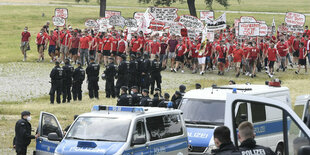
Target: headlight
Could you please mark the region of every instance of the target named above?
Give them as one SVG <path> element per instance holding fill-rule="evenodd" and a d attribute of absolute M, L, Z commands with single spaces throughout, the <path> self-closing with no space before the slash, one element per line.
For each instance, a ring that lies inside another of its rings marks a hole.
<path fill-rule="evenodd" d="M 211 152 L 213 149 L 217 149 L 217 147 L 216 146 L 211 144 L 211 146 L 209 143 L 209 147 L 208 147 L 206 152 L 207 154 L 211 154 Z"/>

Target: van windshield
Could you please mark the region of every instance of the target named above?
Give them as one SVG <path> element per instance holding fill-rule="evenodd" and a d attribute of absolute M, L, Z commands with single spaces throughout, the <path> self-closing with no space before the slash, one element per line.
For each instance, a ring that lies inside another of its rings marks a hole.
<path fill-rule="evenodd" d="M 128 133 L 131 121 L 131 120 L 127 119 L 98 117 L 80 117 L 73 125 L 68 133 L 66 139 L 90 140 L 99 141 L 124 142 L 125 142 L 127 138 Z"/>
<path fill-rule="evenodd" d="M 197 124 L 216 125 L 224 125 L 224 121 L 225 101 L 213 100 L 193 99 L 183 99 L 179 108 L 179 109 L 183 111 L 183 116 L 186 123 L 193 124 Z"/>

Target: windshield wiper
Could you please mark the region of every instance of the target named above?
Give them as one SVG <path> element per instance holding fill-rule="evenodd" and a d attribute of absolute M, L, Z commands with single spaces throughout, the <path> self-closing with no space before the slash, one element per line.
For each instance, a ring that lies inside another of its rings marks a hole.
<path fill-rule="evenodd" d="M 86 140 L 81 138 L 75 137 L 66 137 L 67 140 L 67 138 L 69 139 L 73 139 L 82 140 Z"/>
<path fill-rule="evenodd" d="M 193 124 L 197 124 L 210 125 L 218 125 L 222 123 L 216 122 L 212 122 L 198 121 L 193 121 L 185 120 L 185 123 Z"/>

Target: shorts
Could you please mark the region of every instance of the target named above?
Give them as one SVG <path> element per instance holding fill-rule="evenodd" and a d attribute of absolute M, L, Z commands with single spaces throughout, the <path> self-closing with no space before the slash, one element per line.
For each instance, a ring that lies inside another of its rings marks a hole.
<path fill-rule="evenodd" d="M 176 56 L 175 60 L 180 62 L 184 63 L 184 55 L 180 56 Z"/>
<path fill-rule="evenodd" d="M 132 55 L 132 54 L 136 56 L 136 53 L 138 52 L 130 51 L 130 55 Z"/>
<path fill-rule="evenodd" d="M 297 50 L 293 52 L 293 57 L 299 57 L 299 51 Z"/>
<path fill-rule="evenodd" d="M 117 51 L 112 51 L 113 56 L 117 56 Z"/>
<path fill-rule="evenodd" d="M 43 52 L 44 52 L 44 45 L 37 45 L 37 46 L 38 53 L 41 47 Z"/>
<path fill-rule="evenodd" d="M 302 66 L 305 66 L 306 64 L 306 59 L 299 59 L 298 64 Z"/>
<path fill-rule="evenodd" d="M 250 61 L 251 66 L 252 65 L 256 65 L 257 63 L 257 58 L 251 58 Z"/>
<path fill-rule="evenodd" d="M 185 56 L 186 59 L 191 59 L 191 57 L 189 57 L 189 53 L 187 51 L 184 56 Z"/>
<path fill-rule="evenodd" d="M 241 66 L 241 62 L 233 62 L 235 63 L 235 67 L 240 68 Z"/>
<path fill-rule="evenodd" d="M 79 48 L 72 48 L 72 50 L 71 48 L 69 52 L 73 55 L 77 55 L 78 49 Z"/>
<path fill-rule="evenodd" d="M 160 61 L 166 60 L 167 59 L 167 55 L 165 54 L 160 54 Z"/>
<path fill-rule="evenodd" d="M 194 59 L 194 57 L 191 59 L 192 63 L 197 64 L 198 62 L 198 58 L 195 57 Z"/>
<path fill-rule="evenodd" d="M 269 61 L 269 68 L 273 68 L 274 66 L 275 61 Z"/>
<path fill-rule="evenodd" d="M 111 55 L 110 50 L 103 50 L 103 54 L 102 52 L 103 56 L 110 56 Z"/>
<path fill-rule="evenodd" d="M 55 53 L 55 50 L 56 46 L 54 45 L 49 45 L 48 53 L 50 54 L 51 53 Z"/>
<path fill-rule="evenodd" d="M 95 50 L 90 50 L 89 53 L 89 55 L 95 55 Z"/>
<path fill-rule="evenodd" d="M 204 57 L 207 59 L 205 59 L 207 63 L 211 63 L 211 57 L 209 56 Z"/>
<path fill-rule="evenodd" d="M 125 54 L 121 52 L 117 52 L 117 54 L 116 55 L 120 57 L 121 57 L 121 55 Z"/>
<path fill-rule="evenodd" d="M 201 64 L 205 64 L 206 58 L 207 57 L 200 57 L 202 58 L 198 58 L 198 62 L 201 66 Z"/>
<path fill-rule="evenodd" d="M 176 58 L 176 53 L 174 52 L 169 52 L 168 55 L 168 59 Z"/>
<path fill-rule="evenodd" d="M 283 56 L 280 57 L 280 62 L 284 64 L 285 64 L 286 60 L 286 56 L 281 57 Z"/>
<path fill-rule="evenodd" d="M 29 46 L 29 42 L 22 42 L 20 48 L 22 51 L 27 51 Z"/>
<path fill-rule="evenodd" d="M 226 63 L 226 62 L 225 58 L 218 58 L 218 62 L 220 62 L 224 64 Z"/>
<path fill-rule="evenodd" d="M 68 46 L 62 45 L 61 44 L 60 51 L 60 52 L 65 54 L 68 53 Z"/>

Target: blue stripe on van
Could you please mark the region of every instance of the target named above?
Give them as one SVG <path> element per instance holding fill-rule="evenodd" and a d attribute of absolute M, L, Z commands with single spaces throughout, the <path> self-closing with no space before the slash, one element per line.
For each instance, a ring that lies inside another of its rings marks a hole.
<path fill-rule="evenodd" d="M 254 130 L 256 134 L 256 136 L 266 136 L 266 135 L 278 133 L 283 131 L 283 122 L 282 120 L 279 120 L 271 122 L 266 122 L 262 123 L 254 124 Z M 288 129 L 289 131 L 290 127 L 291 120 L 286 121 L 288 122 Z"/>

